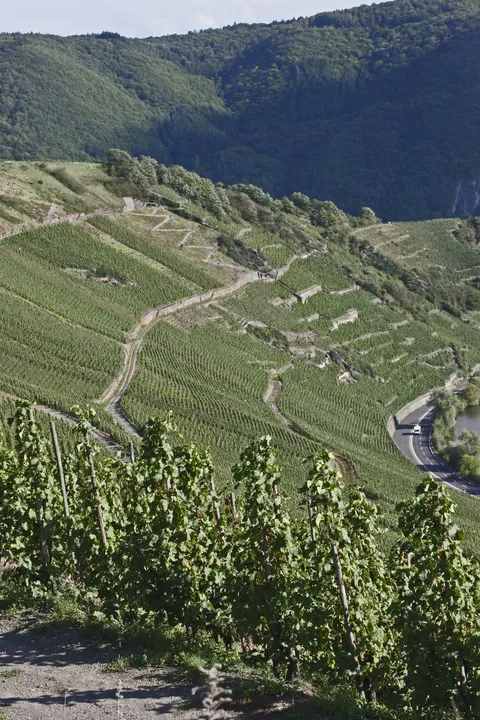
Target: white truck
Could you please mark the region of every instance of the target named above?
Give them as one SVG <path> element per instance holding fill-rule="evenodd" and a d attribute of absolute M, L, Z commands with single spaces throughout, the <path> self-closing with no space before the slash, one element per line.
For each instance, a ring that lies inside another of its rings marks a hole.
<path fill-rule="evenodd" d="M 421 433 L 421 425 L 419 424 L 415 424 L 413 430 L 413 434 L 416 435 L 420 435 Z"/>

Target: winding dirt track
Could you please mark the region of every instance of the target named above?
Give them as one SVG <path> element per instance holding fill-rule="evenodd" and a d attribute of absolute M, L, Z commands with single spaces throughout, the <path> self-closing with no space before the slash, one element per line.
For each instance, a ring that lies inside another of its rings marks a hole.
<path fill-rule="evenodd" d="M 161 320 L 179 311 L 199 305 L 217 301 L 233 295 L 254 282 L 273 282 L 286 274 L 298 256 L 294 255 L 285 266 L 279 269 L 274 277 L 260 277 L 257 271 L 243 271 L 232 284 L 161 306 L 148 309 L 129 333 L 124 348 L 124 361 L 121 371 L 97 401 L 129 435 L 139 437 L 139 429 L 123 412 L 120 406 L 121 399 L 128 388 L 136 373 L 139 353 L 145 336 Z M 281 386 L 280 380 L 274 378 L 294 366 L 291 360 L 281 368 L 269 374 L 268 385 L 264 398 L 274 414 L 286 427 L 295 432 L 300 432 L 290 421 L 279 412 L 275 400 Z M 125 204 L 123 210 L 102 210 L 91 213 L 49 218 L 42 224 L 73 223 L 82 222 L 94 217 L 124 213 L 135 214 L 135 206 L 132 198 L 124 198 Z M 76 424 L 75 418 L 64 412 L 39 403 L 34 409 L 72 426 Z M 169 229 L 164 227 L 173 216 L 165 209 L 166 214 L 158 225 L 154 227 L 154 231 L 169 232 L 182 232 L 186 234 L 179 244 L 180 248 L 184 246 L 194 231 L 188 228 L 178 229 Z M 107 433 L 96 429 L 93 433 L 96 440 L 112 453 L 123 450 Z M 238 238 L 251 231 L 251 227 L 244 227 L 238 233 Z M 14 400 L 20 399 L 0 391 L 0 394 Z M 154 215 L 165 208 L 158 207 L 154 211 Z"/>
<path fill-rule="evenodd" d="M 278 269 L 275 277 L 266 277 L 260 278 L 256 271 L 243 271 L 233 284 L 204 293 L 197 294 L 185 299 L 147 310 L 142 316 L 136 326 L 129 332 L 124 350 L 124 360 L 122 369 L 119 374 L 101 396 L 97 402 L 105 407 L 105 409 L 128 434 L 139 437 L 139 429 L 123 412 L 120 405 L 122 397 L 128 388 L 136 373 L 140 348 L 146 335 L 159 321 L 184 309 L 220 300 L 235 294 L 246 286 L 257 281 L 272 282 L 282 277 L 290 268 L 298 256 L 294 255 L 283 268 Z M 180 243 L 182 246 L 194 231 L 186 228 L 173 230 L 177 232 L 184 232 L 187 234 Z M 172 216 L 168 213 L 162 222 L 154 230 L 169 231 L 163 227 Z M 240 237 L 252 229 L 248 227 L 240 230 L 236 237 Z"/>
<path fill-rule="evenodd" d="M 181 310 L 203 304 L 222 299 L 234 294 L 249 284 L 259 280 L 257 272 L 250 271 L 244 273 L 231 285 L 202 294 L 198 294 L 176 302 L 147 310 L 135 327 L 129 334 L 126 346 L 123 367 L 120 373 L 102 395 L 98 402 L 105 406 L 106 411 L 130 434 L 138 435 L 138 429 L 123 413 L 120 408 L 120 400 L 130 384 L 136 372 L 139 351 L 146 335 L 152 327 L 165 318 Z"/>
<path fill-rule="evenodd" d="M 281 388 L 282 383 L 280 377 L 285 373 L 294 367 L 293 361 L 289 361 L 279 368 L 275 369 L 269 371 L 268 380 L 268 386 L 263 398 L 264 402 L 269 406 L 273 413 L 280 421 L 285 426 L 291 431 L 297 434 L 318 442 L 317 440 L 293 423 L 285 416 L 281 413 L 276 403 L 276 399 Z M 332 450 L 339 469 L 343 477 L 346 482 L 355 482 L 355 472 L 352 462 L 347 458 Z"/>

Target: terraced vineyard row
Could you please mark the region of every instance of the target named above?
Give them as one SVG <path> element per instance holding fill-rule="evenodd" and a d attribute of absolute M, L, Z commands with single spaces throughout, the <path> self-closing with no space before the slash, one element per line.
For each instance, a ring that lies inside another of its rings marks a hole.
<path fill-rule="evenodd" d="M 456 237 L 453 232 L 458 226 L 458 220 L 452 219 L 439 220 L 410 223 L 391 223 L 358 230 L 354 233 L 358 240 L 367 241 L 378 251 L 386 255 L 405 268 L 436 269 L 447 271 L 461 271 L 479 265 L 480 255 L 469 243 Z"/>
<path fill-rule="evenodd" d="M 267 369 L 281 366 L 285 361 L 285 354 L 246 334 L 232 335 L 227 328 L 219 325 L 196 328 L 187 333 L 172 327 L 164 322 L 152 329 L 142 351 L 141 369 L 122 400 L 122 407 L 128 416 L 141 425 L 151 413 L 165 413 L 171 408 L 186 439 L 201 438 L 201 443 L 211 446 L 214 459 L 219 466 L 220 478 L 226 478 L 230 467 L 236 461 L 243 442 L 265 433 L 273 436 L 285 463 L 292 466 L 302 455 L 314 452 L 314 444 L 287 430 L 276 420 L 263 400 L 267 384 Z"/>
<path fill-rule="evenodd" d="M 387 509 L 411 493 L 420 473 L 400 455 L 385 429 L 388 416 L 415 396 L 442 384 L 459 367 L 452 346 L 468 345 L 469 362 L 480 355 L 480 335 L 474 325 L 440 312 L 421 322 L 400 306 L 382 302 L 368 291 L 352 289 L 349 273 L 335 265 L 334 254 L 296 261 L 285 277 L 296 292 L 316 283 L 323 289 L 302 305 L 283 284 L 256 284 L 215 308 L 221 318 L 213 325 L 195 328 L 192 317 L 187 332 L 158 325 L 140 355 L 140 372 L 122 401 L 126 412 L 140 422 L 153 410 L 173 408 L 187 437 L 199 437 L 206 445 L 212 443 L 215 460 L 225 469 L 236 460 L 238 434 L 245 439 L 253 432 L 270 432 L 282 450 L 282 460 L 288 468 L 294 466 L 290 459 L 313 447 L 327 446 L 354 460 L 356 476 L 373 496 L 378 497 Z M 283 374 L 276 401 L 279 411 L 306 436 L 277 427 L 274 413 L 266 417 L 262 398 L 267 386 L 269 368 L 281 366 L 293 358 L 293 367 Z M 332 351 L 361 371 L 342 380 L 342 366 L 327 359 Z M 331 322 L 352 308 L 358 312 L 357 319 L 333 330 Z M 477 516 L 467 500 L 462 499 L 471 537 Z M 283 349 L 271 358 L 273 344 Z M 297 485 L 298 477 L 288 477 L 292 488 Z M 244 373 L 245 367 L 254 367 L 256 371 Z M 243 352 L 238 356 L 238 342 Z M 349 291 L 337 294 L 336 289 Z"/>
<path fill-rule="evenodd" d="M 144 247 L 134 248 L 135 242 L 141 239 L 136 223 L 130 229 L 126 215 L 122 215 L 117 227 L 113 219 L 97 218 L 108 223 L 103 227 L 117 237 L 95 236 L 96 230 L 88 226 L 64 224 L 32 229 L 3 239 L 0 249 L 0 297 L 2 308 L 0 315 L 0 390 L 17 397 L 24 397 L 68 411 L 72 404 L 91 402 L 100 397 L 122 364 L 124 339 L 143 312 L 153 306 L 164 305 L 202 290 L 220 285 L 227 276 L 225 271 L 200 267 L 177 251 L 167 249 L 162 253 L 162 234 L 155 232 L 158 253 L 142 254 L 142 250 L 152 249 L 147 235 Z M 117 437 L 123 436 L 109 414 L 99 408 L 100 423 Z M 161 219 L 146 215 L 135 217 L 137 222 L 158 225 Z M 167 224 L 181 224 L 167 218 Z"/>
<path fill-rule="evenodd" d="M 122 400 L 123 410 L 139 426 L 151 415 L 173 411 L 186 438 L 212 448 L 220 478 L 225 479 L 241 448 L 260 433 L 272 434 L 292 490 L 298 486 L 300 459 L 326 445 L 354 460 L 357 476 L 387 508 L 410 493 L 419 474 L 397 451 L 385 430 L 386 417 L 414 396 L 441 383 L 464 361 L 472 365 L 480 359 L 479 318 L 472 312 L 462 320 L 417 297 L 417 309 L 412 311 L 411 297 L 393 300 L 394 279 L 388 277 L 389 289 L 375 295 L 355 286 L 366 279 L 379 288 L 386 276 L 362 264 L 362 258 L 318 228 L 295 217 L 277 234 L 251 223 L 219 219 L 164 187 L 159 190 L 197 217 L 205 218 L 210 227 L 186 221 L 162 209 L 93 220 L 90 225 L 72 227 L 67 224 L 32 230 L 7 238 L 0 246 L 0 284 L 8 301 L 6 320 L 0 324 L 0 390 L 33 397 L 67 409 L 72 403 L 85 403 L 101 396 L 121 367 L 124 341 L 146 311 L 218 286 L 230 285 L 239 267 L 216 250 L 218 234 L 241 238 L 245 246 L 261 250 L 274 267 L 301 255 L 315 254 L 293 263 L 280 282 L 258 282 L 221 301 L 160 320 L 147 336 L 140 354 L 138 371 Z M 449 245 L 453 225 L 446 222 L 423 227 L 377 226 L 356 231 L 357 237 L 373 238 L 373 244 L 398 258 L 406 250 L 412 257 L 404 263 L 421 263 L 423 242 L 432 245 L 427 258 L 436 264 L 447 264 L 449 248 L 455 257 L 452 267 L 460 269 L 478 262 L 478 253 L 464 243 Z M 274 401 L 293 429 L 286 426 L 264 398 L 271 372 L 287 364 Z M 468 498 L 460 498 L 463 524 L 468 524 L 470 542 L 480 514 Z M 100 424 L 114 432 L 114 420 L 99 406 Z M 299 302 L 299 294 L 312 290 L 307 303 Z"/>
<path fill-rule="evenodd" d="M 207 266 L 203 268 L 200 264 L 186 257 L 185 251 L 177 247 L 170 247 L 165 241 L 165 236 L 171 223 L 157 232 L 153 228 L 139 230 L 135 228 L 137 218 L 127 215 L 116 218 L 105 218 L 101 217 L 92 219 L 90 223 L 110 236 L 118 240 L 127 246 L 132 248 L 155 260 L 186 280 L 191 284 L 190 293 L 197 289 L 211 289 L 221 284 L 218 276 L 208 270 Z M 177 243 L 181 241 L 185 234 L 183 230 L 180 235 L 176 234 L 175 239 Z"/>

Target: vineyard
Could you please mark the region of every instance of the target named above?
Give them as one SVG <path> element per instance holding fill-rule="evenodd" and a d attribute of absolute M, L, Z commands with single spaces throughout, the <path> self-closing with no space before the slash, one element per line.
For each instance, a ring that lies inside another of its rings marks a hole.
<path fill-rule="evenodd" d="M 418 269 L 462 272 L 479 264 L 480 254 L 469 243 L 455 232 L 458 228 L 460 221 L 452 219 L 404 223 L 391 223 L 358 230 L 355 234 L 357 239 L 369 242 L 375 249 L 408 269 L 416 268 Z"/>
<path fill-rule="evenodd" d="M 121 212 L 124 201 L 105 189 L 103 170 L 98 166 L 69 163 L 65 171 L 54 177 L 49 169 L 36 164 L 2 163 L 0 167 L 0 207 L 6 210 L 0 217 L 0 231 L 3 235 L 0 247 L 0 346 L 0 391 L 14 397 L 27 398 L 67 412 L 72 404 L 92 402 L 101 396 L 122 365 L 126 338 L 142 313 L 149 309 L 227 283 L 236 275 L 229 267 L 201 266 L 191 251 L 170 247 L 167 238 L 174 236 L 178 244 L 189 230 L 187 221 L 169 216 L 152 217 L 152 209 L 143 209 L 131 217 Z M 106 412 L 98 408 L 98 423 L 118 439 L 124 439 L 123 433 Z M 211 231 L 198 229 L 191 223 L 198 236 L 198 243 L 217 245 L 211 238 Z M 100 213 L 95 217 L 78 218 L 75 212 Z"/>
<path fill-rule="evenodd" d="M 478 698 L 480 579 L 479 567 L 462 552 L 459 529 L 453 520 L 454 504 L 442 487 L 429 478 L 419 485 L 413 498 L 397 507 L 397 539 L 389 552 L 383 548 L 384 521 L 378 509 L 356 485 L 345 487 L 329 451 L 318 452 L 309 458 L 296 514 L 290 514 L 284 495 L 282 474 L 268 435 L 252 442 L 240 454 L 224 492 L 216 491 L 211 455 L 181 441 L 171 417 L 148 419 L 140 447 L 126 459 L 99 455 L 92 437 L 93 410 L 71 409 L 77 417 L 75 450 L 67 454 L 60 449 L 54 423 L 47 438 L 28 403 L 17 403 L 11 422 L 15 449 L 0 448 L 0 549 L 5 597 L 14 602 L 42 602 L 72 591 L 92 618 L 163 623 L 183 629 L 188 637 L 204 632 L 220 638 L 230 653 L 237 653 L 246 663 L 261 664 L 289 684 L 299 676 L 327 678 L 332 685 L 346 683 L 356 689 L 359 703 L 430 718 L 446 717 L 453 706 L 457 717 L 480 717 Z"/>
<path fill-rule="evenodd" d="M 255 186 L 219 187 L 180 168 L 160 169 L 154 192 L 142 185 L 138 200 L 123 176 L 111 178 L 100 166 L 3 163 L 0 167 L 0 415 L 4 439 L 0 445 L 0 563 L 5 599 L 20 603 L 45 602 L 72 591 L 89 616 L 109 621 L 167 623 L 191 638 L 206 632 L 249 663 L 262 663 L 288 683 L 298 676 L 350 684 L 362 703 L 382 702 L 392 717 L 478 717 L 478 573 L 480 505 L 473 497 L 454 492 L 463 538 L 452 521 L 452 498 L 402 456 L 386 431 L 387 419 L 409 401 L 480 363 L 480 293 L 474 282 L 479 255 L 471 236 L 461 235 L 457 221 L 371 225 L 371 210 L 362 218 L 348 217 L 332 204 L 305 198 L 275 200 Z M 128 163 L 152 171 L 151 162 Z M 56 410 L 64 421 L 50 426 Z"/>
<path fill-rule="evenodd" d="M 124 201 L 109 190 L 101 167 L 70 163 L 59 169 L 32 164 L 7 163 L 0 167 L 0 203 L 16 223 L 5 220 L 1 245 L 0 289 L 3 313 L 0 323 L 0 391 L 14 397 L 28 398 L 67 412 L 72 404 L 98 401 L 121 368 L 127 342 L 141 315 L 149 309 L 231 283 L 243 269 L 218 249 L 218 237 L 239 238 L 246 248 L 262 254 L 274 269 L 289 264 L 279 282 L 258 282 L 225 300 L 171 315 L 146 334 L 138 359 L 137 372 L 120 402 L 124 413 L 140 428 L 150 415 L 174 409 L 182 433 L 213 453 L 218 483 L 224 484 L 241 447 L 262 433 L 273 436 L 293 499 L 305 476 L 298 460 L 327 443 L 337 452 L 355 460 L 355 472 L 372 496 L 380 498 L 389 518 L 394 504 L 410 495 L 419 473 L 400 456 L 385 431 L 386 419 L 395 409 L 422 392 L 442 383 L 460 366 L 471 367 L 480 360 L 476 309 L 463 318 L 446 312 L 417 292 L 407 290 L 348 250 L 348 242 L 299 214 L 279 215 L 261 205 L 269 199 L 258 189 L 250 189 L 247 220 L 238 213 L 212 212 L 195 199 L 188 174 L 180 170 L 177 185 L 160 184 L 156 191 L 166 205 L 133 203 L 122 213 Z M 407 225 L 375 225 L 354 230 L 355 237 L 369 241 L 380 252 L 397 246 L 388 237 L 418 245 L 429 242 L 428 257 L 457 268 L 478 265 L 475 249 L 452 235 L 456 225 L 447 220 Z M 478 510 L 469 498 L 458 498 L 468 546 L 475 547 Z M 283 419 L 264 400 L 270 376 L 290 361 L 294 366 L 280 377 L 275 403 Z M 97 406 L 97 424 L 123 443 L 127 437 L 101 405 Z M 73 222 L 51 223 L 74 209 L 88 215 Z M 298 294 L 314 286 L 321 289 L 304 304 L 298 302 Z M 328 205 L 328 223 L 338 218 L 344 228 L 347 217 Z M 220 193 L 222 207 L 227 208 L 225 197 Z M 202 179 L 201 193 L 208 192 Z"/>
<path fill-rule="evenodd" d="M 174 408 L 179 425 L 185 437 L 211 449 L 220 483 L 225 481 L 238 453 L 239 436 L 244 444 L 262 432 L 274 437 L 292 498 L 303 478 L 298 465 L 299 456 L 325 445 L 354 460 L 355 473 L 370 495 L 380 502 L 392 527 L 394 504 L 411 496 L 420 474 L 400 455 L 386 431 L 387 417 L 414 397 L 443 384 L 458 368 L 457 346 L 462 348 L 462 358 L 471 367 L 480 361 L 480 340 L 477 326 L 440 311 L 418 319 L 398 303 L 381 301 L 373 293 L 352 287 L 353 261 L 343 255 L 343 268 L 339 261 L 340 253 L 334 248 L 331 253 L 296 261 L 282 279 L 286 284 L 254 284 L 236 297 L 211 306 L 208 316 L 205 310 L 191 311 L 156 327 L 149 336 L 140 355 L 140 371 L 122 399 L 122 408 L 140 426 L 152 412 Z M 292 359 L 294 368 L 282 374 L 276 403 L 281 413 L 296 427 L 295 431 L 283 426 L 263 401 L 269 374 Z M 476 502 L 461 496 L 458 500 L 468 547 L 476 553 L 479 513 Z M 314 282 L 322 284 L 322 291 L 305 304 L 283 302 Z M 358 319 L 332 330 L 332 322 L 353 308 L 358 311 Z M 346 372 L 349 383 L 338 380 Z"/>

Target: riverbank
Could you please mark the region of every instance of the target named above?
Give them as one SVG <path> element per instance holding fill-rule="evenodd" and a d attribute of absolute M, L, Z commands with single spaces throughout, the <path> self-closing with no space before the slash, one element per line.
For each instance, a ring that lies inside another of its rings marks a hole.
<path fill-rule="evenodd" d="M 480 437 L 476 430 L 466 428 L 456 433 L 457 419 L 468 409 L 480 408 L 480 377 L 471 377 L 463 388 L 455 390 L 442 389 L 436 392 L 432 399 L 435 415 L 431 437 L 433 449 L 448 465 L 463 476 L 475 481 L 480 481 Z"/>

